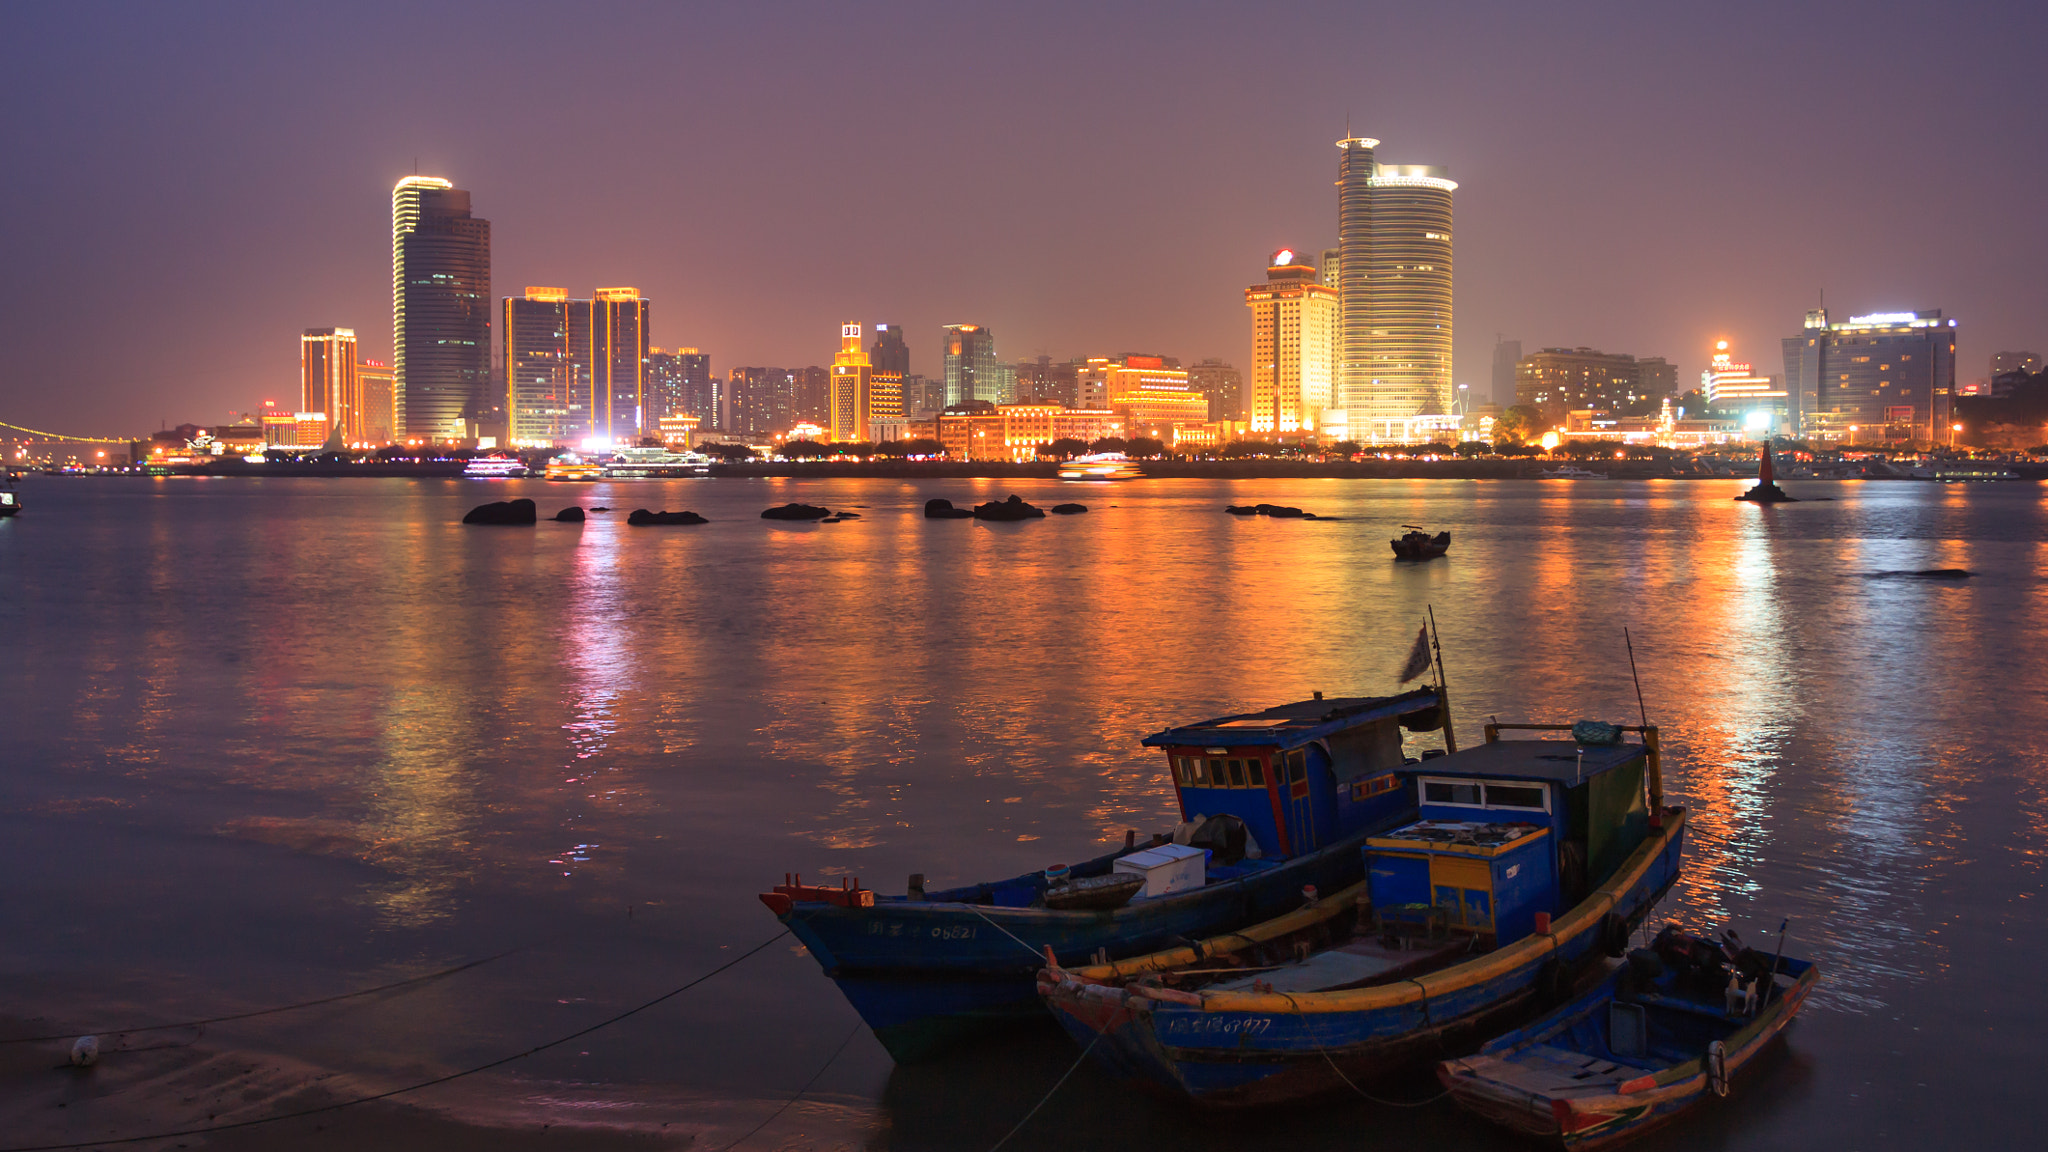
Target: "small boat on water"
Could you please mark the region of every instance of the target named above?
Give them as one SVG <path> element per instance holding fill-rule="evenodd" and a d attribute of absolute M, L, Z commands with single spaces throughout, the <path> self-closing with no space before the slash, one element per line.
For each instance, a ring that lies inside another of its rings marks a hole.
<path fill-rule="evenodd" d="M 842 879 L 836 888 L 790 877 L 760 898 L 806 947 L 896 1060 L 909 1062 L 997 1026 L 1045 1018 L 1033 978 L 1047 958 L 1070 965 L 1150 953 L 1184 939 L 1230 931 L 1292 910 L 1305 886 L 1331 892 L 1361 880 L 1367 837 L 1392 829 L 1407 807 L 1400 795 L 1379 786 L 1404 759 L 1402 733 L 1445 728 L 1442 693 L 1427 687 L 1387 697 L 1317 698 L 1169 729 L 1142 741 L 1164 752 L 1183 822 L 1173 833 L 1141 841 L 1131 833 L 1121 849 L 1083 862 L 995 881 L 927 891 L 915 874 L 904 896 L 884 896 Z M 1120 892 L 1096 890 L 1103 877 L 1143 877 Z"/>
<path fill-rule="evenodd" d="M 1057 476 L 1063 480 L 1100 481 L 1127 480 L 1141 477 L 1142 473 L 1136 463 L 1119 451 L 1076 456 L 1061 463 Z"/>
<path fill-rule="evenodd" d="M 1397 559 L 1414 560 L 1427 560 L 1445 555 L 1451 542 L 1450 532 L 1445 531 L 1432 536 L 1418 526 L 1401 525 L 1410 530 L 1402 536 L 1389 541 Z"/>
<path fill-rule="evenodd" d="M 519 478 L 529 475 L 529 467 L 518 457 L 486 456 L 473 458 L 465 465 L 463 475 L 467 478 Z"/>
<path fill-rule="evenodd" d="M 615 450 L 610 459 L 602 464 L 602 475 L 609 479 L 638 479 L 694 477 L 709 476 L 711 457 L 695 452 L 677 452 L 665 447 L 628 447 Z"/>
<path fill-rule="evenodd" d="M 22 507 L 18 490 L 14 483 L 12 471 L 5 468 L 0 468 L 0 518 L 11 517 L 18 514 Z"/>
<path fill-rule="evenodd" d="M 1612 1147 L 1729 1092 L 1733 1080 L 1790 1024 L 1818 979 L 1818 967 L 1810 962 L 1691 937 L 1668 925 L 1650 949 L 1639 949 L 1589 993 L 1529 1025 L 1488 1042 L 1474 1056 L 1441 1062 L 1437 1073 L 1456 1103 L 1473 1113 L 1518 1132 L 1573 1150 Z"/>
<path fill-rule="evenodd" d="M 1403 814 L 1394 826 L 1369 835 L 1360 847 L 1367 876 L 1347 887 L 1304 893 L 1285 914 L 1229 934 L 1116 962 L 1073 968 L 1049 962 L 1037 977 L 1041 994 L 1064 1027 L 1107 1067 L 1206 1106 L 1264 1105 L 1341 1092 L 1402 1067 L 1438 1060 L 1448 1046 L 1476 1042 L 1536 1010 L 1557 1005 L 1601 955 L 1621 956 L 1633 928 L 1679 876 L 1685 811 L 1663 804 L 1656 728 L 1583 723 L 1576 725 L 1487 725 L 1487 743 L 1412 764 L 1350 761 L 1339 778 L 1352 795 L 1392 800 Z M 1572 733 L 1572 739 L 1499 739 L 1509 729 Z M 1642 743 L 1621 742 L 1622 732 L 1639 732 Z"/>
<path fill-rule="evenodd" d="M 1607 474 L 1596 472 L 1569 464 L 1550 469 L 1539 469 L 1539 477 L 1545 479 L 1608 479 Z"/>
<path fill-rule="evenodd" d="M 552 481 L 594 481 L 603 478 L 604 470 L 600 464 L 586 460 L 571 451 L 555 457 L 548 462 L 543 473 L 544 479 Z"/>

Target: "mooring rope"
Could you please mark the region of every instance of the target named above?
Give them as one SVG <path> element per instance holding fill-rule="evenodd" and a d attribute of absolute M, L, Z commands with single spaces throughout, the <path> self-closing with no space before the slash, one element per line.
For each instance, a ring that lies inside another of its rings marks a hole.
<path fill-rule="evenodd" d="M 1040 950 L 1030 945 L 972 905 L 968 905 L 969 909 L 986 922 L 995 927 L 1026 950 L 1036 959 L 1042 960 L 1044 956 Z"/>
<path fill-rule="evenodd" d="M 677 988 L 590 1026 L 520 1052 L 460 1071 L 391 1090 L 269 1117 L 145 1135 L 30 1146 L 9 1146 L 0 1148 L 0 1152 L 55 1152 L 106 1145 L 128 1144 L 241 1129 L 330 1112 L 411 1093 L 496 1068 L 585 1036 L 652 1008 L 726 971 L 790 935 L 787 929 L 725 963 Z"/>
<path fill-rule="evenodd" d="M 746 1133 L 723 1148 L 719 1152 L 729 1152 L 756 1134 L 782 1115 L 785 1111 L 810 1090 L 859 1032 L 864 1022 L 857 1019 L 853 1027 L 835 1050 L 804 1085 L 770 1115 Z"/>
<path fill-rule="evenodd" d="M 992 1146 L 989 1152 L 997 1152 L 1023 1129 L 1030 1121 L 1052 1098 L 1072 1075 L 1086 1060 L 1105 1033 L 1099 1030 L 1094 1040 L 1090 1042 L 1075 1061 L 1046 1094 L 1009 1132 Z"/>

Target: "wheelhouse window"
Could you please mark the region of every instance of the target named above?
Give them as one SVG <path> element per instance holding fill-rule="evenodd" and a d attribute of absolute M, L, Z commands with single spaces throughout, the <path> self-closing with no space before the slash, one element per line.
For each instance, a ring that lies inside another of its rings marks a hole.
<path fill-rule="evenodd" d="M 1546 814 L 1550 809 L 1549 790 L 1543 784 L 1534 782 L 1449 780 L 1438 778 L 1424 778 L 1421 783 L 1424 803 Z"/>

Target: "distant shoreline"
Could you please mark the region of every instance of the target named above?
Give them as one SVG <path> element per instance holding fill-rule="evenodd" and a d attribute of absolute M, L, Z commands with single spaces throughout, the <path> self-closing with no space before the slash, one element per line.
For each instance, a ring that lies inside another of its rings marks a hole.
<path fill-rule="evenodd" d="M 1139 463 L 1145 479 L 1455 479 L 1488 480 L 1537 479 L 1542 470 L 1569 463 L 1603 473 L 1612 479 L 1722 480 L 1740 478 L 1678 469 L 1659 461 L 1434 460 L 1289 461 L 1289 460 L 1145 461 Z M 1027 463 L 877 460 L 851 463 L 805 462 L 757 462 L 711 465 L 710 478 L 1056 479 L 1058 466 L 1055 462 Z M 305 463 L 250 464 L 240 461 L 221 461 L 211 465 L 173 467 L 173 476 L 208 477 L 365 477 L 462 478 L 464 461 L 382 462 L 355 464 Z M 2025 481 L 2048 480 L 2048 464 L 2008 464 Z M 557 481 L 567 489 L 590 481 Z M 639 481 L 607 480 L 599 483 L 634 483 Z"/>

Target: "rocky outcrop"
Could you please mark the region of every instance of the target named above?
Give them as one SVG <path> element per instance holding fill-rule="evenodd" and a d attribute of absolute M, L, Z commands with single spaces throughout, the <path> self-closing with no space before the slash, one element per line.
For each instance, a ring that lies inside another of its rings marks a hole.
<path fill-rule="evenodd" d="M 1261 503 L 1256 505 L 1236 506 L 1226 506 L 1225 511 L 1233 515 L 1246 516 L 1256 515 L 1281 518 L 1317 519 L 1314 514 L 1305 512 L 1297 507 Z"/>
<path fill-rule="evenodd" d="M 789 521 L 817 521 L 831 515 L 831 511 L 826 508 L 797 503 L 792 503 L 764 510 L 761 514 L 762 519 Z"/>
<path fill-rule="evenodd" d="M 993 501 L 977 506 L 972 514 L 977 520 L 1002 521 L 1017 521 L 1045 517 L 1044 511 L 1012 494 L 1004 501 Z"/>
<path fill-rule="evenodd" d="M 1072 515 L 1085 513 L 1089 510 L 1086 505 L 1075 503 L 1063 503 L 1051 507 L 1051 513 L 1061 515 Z"/>
<path fill-rule="evenodd" d="M 650 511 L 643 508 L 633 510 L 626 519 L 629 526 L 671 526 L 704 524 L 708 522 L 705 518 L 693 511 L 670 512 L 666 511 Z"/>
<path fill-rule="evenodd" d="M 557 522 L 572 523 L 582 523 L 586 521 L 586 512 L 581 506 L 570 506 L 559 511 L 552 519 Z"/>
<path fill-rule="evenodd" d="M 512 501 L 487 503 L 473 508 L 463 519 L 463 524 L 492 525 L 535 525 L 538 519 L 536 506 L 533 500 L 523 498 Z"/>
<path fill-rule="evenodd" d="M 935 498 L 927 501 L 924 507 L 924 516 L 929 519 L 971 519 L 975 513 L 969 509 L 956 508 L 949 499 Z"/>

